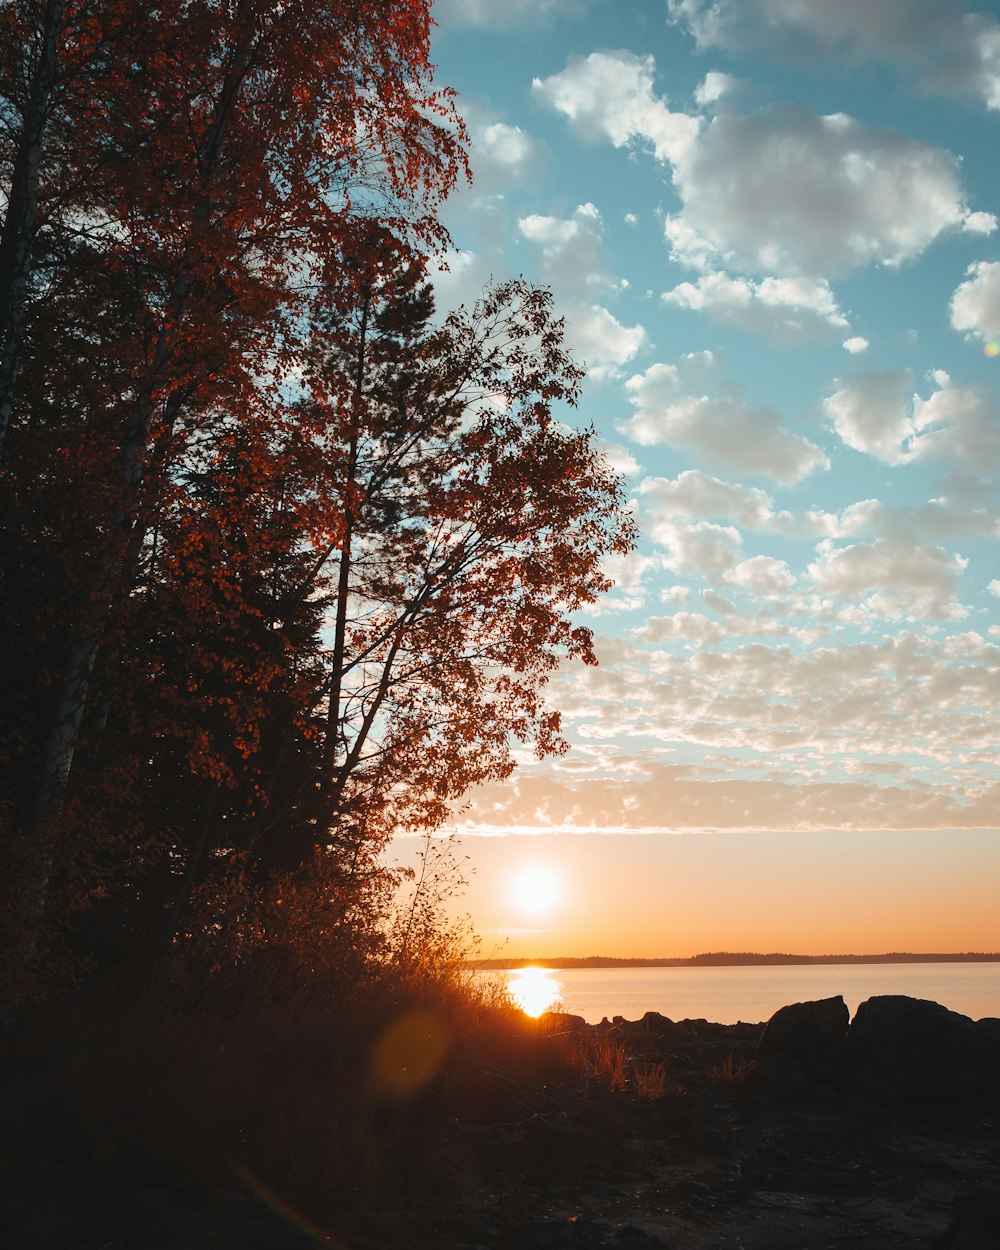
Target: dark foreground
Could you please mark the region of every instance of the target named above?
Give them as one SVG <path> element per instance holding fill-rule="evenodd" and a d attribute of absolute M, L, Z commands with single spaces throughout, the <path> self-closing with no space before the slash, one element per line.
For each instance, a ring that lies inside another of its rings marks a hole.
<path fill-rule="evenodd" d="M 389 1118 L 372 1183 L 295 1208 L 253 1176 L 233 1174 L 230 1184 L 197 1186 L 173 1167 L 121 1153 L 98 1167 L 41 1141 L 6 1168 L 0 1191 L 0 1244 L 14 1250 L 294 1250 L 322 1244 L 354 1250 L 494 1247 L 498 1250 L 737 1250 L 879 1250 L 998 1250 L 1000 1239 L 1000 1020 L 973 1023 L 934 1004 L 892 997 L 865 1003 L 848 1029 L 847 1008 L 837 999 L 783 1009 L 767 1026 L 668 1020 L 652 1012 L 639 1021 L 588 1026 L 572 1017 L 549 1016 L 538 1026 L 588 1056 L 583 1082 L 552 1082 L 491 1067 L 441 1080 L 407 1114 Z"/>

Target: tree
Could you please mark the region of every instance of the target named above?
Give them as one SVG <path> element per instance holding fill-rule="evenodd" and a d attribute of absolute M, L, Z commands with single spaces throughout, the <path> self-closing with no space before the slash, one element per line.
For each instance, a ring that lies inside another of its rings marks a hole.
<path fill-rule="evenodd" d="M 275 908 L 308 887 L 311 907 L 349 929 L 385 891 L 378 855 L 396 828 L 438 829 L 470 784 L 509 775 L 518 742 L 545 754 L 564 749 L 557 713 L 544 702 L 547 679 L 563 659 L 594 662 L 591 639 L 572 614 L 607 587 L 601 560 L 634 538 L 619 484 L 584 433 L 559 420 L 581 381 L 547 292 L 518 281 L 493 285 L 476 305 L 435 320 L 426 259 L 444 239 L 435 208 L 464 166 L 463 134 L 446 95 L 433 92 L 427 59 L 428 5 L 421 0 L 167 0 L 127 21 L 67 0 L 37 182 L 39 206 L 28 259 L 11 418 L 0 475 L 0 574 L 13 592 L 0 603 L 0 621 L 17 659 L 0 677 L 0 845 L 8 871 L 0 913 L 11 967 L 22 969 L 61 922 L 80 953 L 152 956 L 179 933 L 215 942 L 261 940 L 288 923 Z"/>
<path fill-rule="evenodd" d="M 13 606 L 13 629 L 54 614 L 67 628 L 48 628 L 46 647 L 27 651 L 40 668 L 24 683 L 46 691 L 44 713 L 33 717 L 29 742 L 16 726 L 4 741 L 13 782 L 6 801 L 15 833 L 31 826 L 22 862 L 35 862 L 21 891 L 23 913 L 39 917 L 48 894 L 78 749 L 107 696 L 94 681 L 115 668 L 114 654 L 157 522 L 169 467 L 215 437 L 201 418 L 281 404 L 281 385 L 303 351 L 302 327 L 316 289 L 348 291 L 354 281 L 342 255 L 375 212 L 404 247 L 426 248 L 443 238 L 435 208 L 464 167 L 464 133 L 447 94 L 433 91 L 428 55 L 429 5 L 423 0 L 290 0 L 176 0 L 120 6 L 20 1 L 2 14 L 11 31 L 43 39 L 40 60 L 26 36 L 24 60 L 6 77 L 0 167 L 6 177 L 5 267 L 10 411 L 2 473 L 11 571 L 29 597 Z M 59 493 L 78 480 L 88 501 L 71 534 L 57 523 L 51 546 L 81 550 L 79 577 L 70 575 L 65 619 L 25 568 L 37 513 L 59 514 Z M 31 512 L 18 507 L 28 482 L 49 487 L 31 491 Z M 41 376 L 16 362 L 42 362 Z"/>
<path fill-rule="evenodd" d="M 495 286 L 472 310 L 457 310 L 437 326 L 419 265 L 390 266 L 383 248 L 368 250 L 369 280 L 353 319 L 332 314 L 316 327 L 312 364 L 279 432 L 267 420 L 234 422 L 212 460 L 178 474 L 178 492 L 164 515 L 135 658 L 145 673 L 125 686 L 141 696 L 145 771 L 164 782 L 148 789 L 149 822 L 175 830 L 155 851 L 158 886 L 149 863 L 130 887 L 144 898 L 148 942 L 178 924 L 193 890 L 212 899 L 247 884 L 288 897 L 291 881 L 325 881 L 331 898 L 366 889 L 388 838 L 399 829 L 437 830 L 471 784 L 510 775 L 515 742 L 530 743 L 540 756 L 565 749 L 557 715 L 543 700 L 547 677 L 565 658 L 594 662 L 589 631 L 573 625 L 572 613 L 608 587 L 600 563 L 609 552 L 628 550 L 634 534 L 617 479 L 593 448 L 592 436 L 563 426 L 553 408 L 575 399 L 580 372 L 565 347 L 549 294 L 518 281 Z"/>

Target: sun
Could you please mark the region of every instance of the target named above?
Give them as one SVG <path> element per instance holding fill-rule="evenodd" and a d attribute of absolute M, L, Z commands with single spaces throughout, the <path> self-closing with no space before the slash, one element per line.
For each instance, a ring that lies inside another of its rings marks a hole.
<path fill-rule="evenodd" d="M 532 866 L 521 871 L 512 879 L 512 897 L 515 904 L 520 911 L 534 915 L 539 915 L 549 911 L 558 902 L 560 894 L 559 882 L 555 874 L 549 869 L 539 866 Z"/>

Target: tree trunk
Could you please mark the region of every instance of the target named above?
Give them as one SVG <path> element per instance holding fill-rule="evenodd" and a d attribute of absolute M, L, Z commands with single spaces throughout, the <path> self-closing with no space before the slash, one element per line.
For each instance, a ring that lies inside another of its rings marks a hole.
<path fill-rule="evenodd" d="M 25 305 L 31 261 L 31 252 L 36 226 L 38 181 L 42 155 L 44 131 L 48 116 L 58 48 L 66 0 L 47 0 L 42 34 L 41 48 L 15 159 L 6 213 L 0 238 L 0 434 L 1 450 L 12 411 L 16 375 L 21 349 Z"/>
<path fill-rule="evenodd" d="M 168 312 L 160 328 L 147 380 L 137 389 L 119 455 L 121 473 L 119 497 L 90 598 L 70 651 L 45 753 L 35 809 L 33 832 L 39 855 L 35 877 L 25 892 L 25 915 L 36 923 L 44 910 L 48 893 L 58 830 L 87 703 L 95 661 L 129 570 L 129 560 L 139 552 L 134 536 L 149 445 L 156 392 L 162 387 L 164 372 L 184 322 L 194 281 L 188 258 L 175 281 Z M 209 190 L 222 150 L 226 131 L 251 59 L 245 43 L 236 50 L 220 94 L 215 118 L 199 161 L 204 189 Z M 169 415 L 176 390 L 168 397 L 163 418 Z M 200 211 L 207 216 L 207 205 Z"/>
<path fill-rule="evenodd" d="M 356 521 L 352 499 L 356 481 L 362 399 L 366 364 L 366 343 L 371 303 L 371 286 L 365 292 L 359 335 L 358 355 L 352 402 L 351 423 L 345 493 L 347 501 L 344 514 L 344 526 L 339 566 L 333 653 L 331 659 L 331 674 L 323 768 L 323 798 L 328 801 L 333 795 L 333 780 L 339 748 L 344 669 L 346 650 L 346 631 L 354 528 Z"/>

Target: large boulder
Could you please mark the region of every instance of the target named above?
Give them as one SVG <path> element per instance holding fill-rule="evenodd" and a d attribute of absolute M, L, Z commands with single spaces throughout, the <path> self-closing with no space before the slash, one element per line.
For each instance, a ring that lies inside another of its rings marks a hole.
<path fill-rule="evenodd" d="M 759 1067 L 776 1069 L 781 1066 L 788 1070 L 788 1061 L 792 1061 L 809 1081 L 827 1083 L 834 1081 L 843 1067 L 850 1014 L 842 995 L 826 999 L 794 1004 L 779 1009 L 769 1020 L 757 1046 L 756 1059 Z"/>
<path fill-rule="evenodd" d="M 873 997 L 860 1005 L 848 1032 L 850 1063 L 844 1079 L 848 1090 L 883 1101 L 928 1097 L 938 1098 L 973 1095 L 996 1083 L 997 1046 L 995 1040 L 971 1020 L 934 1002 L 898 995 Z"/>

